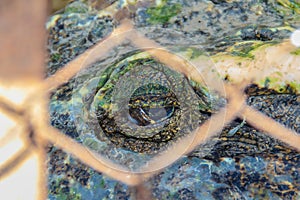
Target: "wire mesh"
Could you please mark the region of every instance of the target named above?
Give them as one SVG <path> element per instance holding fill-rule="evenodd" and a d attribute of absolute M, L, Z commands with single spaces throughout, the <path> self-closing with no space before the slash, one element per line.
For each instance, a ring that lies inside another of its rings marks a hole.
<path fill-rule="evenodd" d="M 245 98 L 244 90 L 251 82 L 257 73 L 252 73 L 249 79 L 240 84 L 233 85 L 223 81 L 218 83 L 210 77 L 206 83 L 211 87 L 226 95 L 228 101 L 226 106 L 217 113 L 213 115 L 193 133 L 193 142 L 189 143 L 190 138 L 181 140 L 172 145 L 173 151 L 166 151 L 153 158 L 143 169 L 143 173 L 132 173 L 125 170 L 110 161 L 101 159 L 89 151 L 83 146 L 65 135 L 50 125 L 48 111 L 49 93 L 68 81 L 80 71 L 96 61 L 101 60 L 103 55 L 122 42 L 127 40 L 137 47 L 143 49 L 159 61 L 171 68 L 201 83 L 204 79 L 191 64 L 186 62 L 137 31 L 128 18 L 121 20 L 119 25 L 110 35 L 66 65 L 51 77 L 41 80 L 41 74 L 44 56 L 42 52 L 45 35 L 42 27 L 45 17 L 43 13 L 45 6 L 41 1 L 32 1 L 35 6 L 32 19 L 37 19 L 32 26 L 40 28 L 27 30 L 30 36 L 38 35 L 37 48 L 32 48 L 31 54 L 25 53 L 23 48 L 27 47 L 25 36 L 10 36 L 2 33 L 0 38 L 9 38 L 15 42 L 22 39 L 22 48 L 15 52 L 1 52 L 1 77 L 2 86 L 4 89 L 0 97 L 0 110 L 2 115 L 12 121 L 12 127 L 17 126 L 22 128 L 14 132 L 15 136 L 9 131 L 1 140 L 1 147 L 13 140 L 20 139 L 23 143 L 22 147 L 3 162 L 0 167 L 0 179 L 4 179 L 13 173 L 31 157 L 36 156 L 38 165 L 38 192 L 37 199 L 47 199 L 46 187 L 47 183 L 46 150 L 46 145 L 50 143 L 70 153 L 88 166 L 114 179 L 131 186 L 136 199 L 151 199 L 151 193 L 143 184 L 150 178 L 174 162 L 182 156 L 193 151 L 195 147 L 208 141 L 212 136 L 220 133 L 224 127 L 238 117 L 242 119 L 246 118 L 248 123 L 254 127 L 288 144 L 299 152 L 300 136 L 294 131 L 285 127 L 272 119 L 247 105 Z M 18 11 L 28 16 L 28 11 L 33 11 L 32 7 L 28 7 L 29 2 L 14 1 L 6 10 L 14 9 L 22 4 L 24 12 Z M 16 102 L 16 96 L 10 96 L 8 91 L 15 88 L 25 92 L 20 102 Z M 4 14 L 3 18 L 15 20 L 22 24 L 19 17 Z M 125 16 L 129 14 L 121 10 L 116 16 Z M 26 55 L 26 59 L 21 58 L 13 59 L 17 55 Z M 7 81 L 7 76 L 14 77 Z M 31 30 L 36 30 L 36 33 L 31 33 Z M 29 70 L 24 74 L 24 68 Z M 11 30 L 15 33 L 20 30 Z M 221 123 L 210 124 L 217 121 Z M 7 27 L 1 27 L 2 31 Z M 25 80 L 27 84 L 23 85 Z"/>

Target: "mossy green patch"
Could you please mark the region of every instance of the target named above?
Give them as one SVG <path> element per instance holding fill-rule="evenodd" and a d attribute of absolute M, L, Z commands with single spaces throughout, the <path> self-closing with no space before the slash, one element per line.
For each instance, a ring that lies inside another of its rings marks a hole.
<path fill-rule="evenodd" d="M 282 6 L 288 9 L 293 11 L 296 14 L 300 14 L 300 2 L 297 2 L 293 0 L 277 0 L 277 3 Z"/>
<path fill-rule="evenodd" d="M 279 77 L 266 77 L 266 78 L 260 81 L 259 86 L 264 88 L 268 88 L 280 93 L 287 93 L 298 94 L 300 90 L 300 83 L 293 82 L 285 83 L 287 82 L 282 82 Z"/>
<path fill-rule="evenodd" d="M 232 55 L 242 57 L 254 59 L 254 56 L 251 52 L 261 46 L 265 44 L 264 42 L 258 41 L 249 41 L 245 42 L 239 43 L 230 48 L 229 51 Z"/>
<path fill-rule="evenodd" d="M 300 89 L 300 83 L 295 82 L 291 82 L 286 86 L 289 87 L 293 92 L 294 93 L 299 93 Z"/>
<path fill-rule="evenodd" d="M 101 188 L 105 188 L 106 185 L 104 180 L 103 178 L 100 182 L 100 186 Z"/>
<path fill-rule="evenodd" d="M 291 52 L 291 54 L 296 55 L 298 55 L 296 56 L 300 55 L 300 48 L 295 49 L 297 50 Z"/>
<path fill-rule="evenodd" d="M 202 55 L 205 55 L 205 52 L 202 50 L 198 48 L 191 47 L 187 49 L 186 50 L 187 55 L 190 59 L 194 60 L 193 59 L 197 58 Z"/>
<path fill-rule="evenodd" d="M 65 8 L 64 12 L 65 14 L 78 13 L 86 13 L 88 10 L 88 8 L 83 6 L 77 6 L 79 5 L 74 6 L 73 7 L 71 3 L 70 5 Z"/>
<path fill-rule="evenodd" d="M 55 53 L 51 55 L 51 61 L 53 62 L 57 62 L 61 59 L 61 55 L 59 53 Z"/>
<path fill-rule="evenodd" d="M 148 20 L 151 24 L 166 24 L 171 18 L 175 16 L 179 13 L 181 12 L 181 5 L 177 3 L 175 4 L 168 4 L 166 0 L 163 0 L 162 3 L 155 7 L 151 7 L 147 9 L 147 13 L 150 16 Z"/>

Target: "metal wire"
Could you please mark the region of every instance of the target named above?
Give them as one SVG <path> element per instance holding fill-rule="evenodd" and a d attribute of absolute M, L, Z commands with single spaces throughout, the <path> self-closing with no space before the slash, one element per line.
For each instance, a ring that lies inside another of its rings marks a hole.
<path fill-rule="evenodd" d="M 33 151 L 37 152 L 39 159 L 40 193 L 37 198 L 44 199 L 47 197 L 46 187 L 46 154 L 45 147 L 48 142 L 70 153 L 84 163 L 97 171 L 105 174 L 110 177 L 133 187 L 136 199 L 151 199 L 151 192 L 143 184 L 145 181 L 161 171 L 155 169 L 161 169 L 174 163 L 181 155 L 186 154 L 194 150 L 198 145 L 206 142 L 214 135 L 220 133 L 223 127 L 238 117 L 242 119 L 246 118 L 251 125 L 286 143 L 300 152 L 300 136 L 293 131 L 288 129 L 261 113 L 246 105 L 245 96 L 243 92 L 248 82 L 239 86 L 233 85 L 223 82 L 213 82 L 208 80 L 204 80 L 208 86 L 218 90 L 222 93 L 227 95 L 228 103 L 224 109 L 213 115 L 192 134 L 193 139 L 192 144 L 188 137 L 177 142 L 171 147 L 174 151 L 165 151 L 149 161 L 148 165 L 141 168 L 145 173 L 136 174 L 120 170 L 123 166 L 117 166 L 113 168 L 107 166 L 117 165 L 107 160 L 101 159 L 73 140 L 49 125 L 49 118 L 47 110 L 48 95 L 50 91 L 55 89 L 70 79 L 82 69 L 99 60 L 114 47 L 128 39 L 134 45 L 148 52 L 156 59 L 173 69 L 178 71 L 199 82 L 203 82 L 203 77 L 189 64 L 166 50 L 158 44 L 150 40 L 140 33 L 135 30 L 129 18 L 121 21 L 119 26 L 107 37 L 69 63 L 55 74 L 42 82 L 36 82 L 36 86 L 32 93 L 39 94 L 31 98 L 27 98 L 21 106 L 16 106 L 6 97 L 0 97 L 0 111 L 3 113 L 24 123 L 30 123 L 32 131 L 31 139 L 31 143 L 24 141 L 27 145 L 16 154 L 4 163 L 0 164 L 0 179 L 13 172 L 16 167 L 20 165 Z M 210 126 L 213 121 L 215 126 Z M 224 88 L 219 86 L 224 84 Z"/>

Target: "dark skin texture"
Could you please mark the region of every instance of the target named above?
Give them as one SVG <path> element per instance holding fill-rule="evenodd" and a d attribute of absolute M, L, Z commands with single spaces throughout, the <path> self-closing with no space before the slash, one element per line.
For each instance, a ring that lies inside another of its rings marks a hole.
<path fill-rule="evenodd" d="M 213 198 L 218 199 L 226 198 L 245 199 L 244 195 L 249 194 L 249 199 L 267 199 L 272 193 L 276 198 L 287 199 L 297 199 L 300 188 L 299 183 L 300 166 L 299 153 L 281 142 L 267 136 L 247 123 L 229 137 L 228 132 L 242 123 L 238 118 L 223 130 L 213 150 L 203 157 L 201 148 L 197 149 L 187 157 L 180 159 L 175 166 L 171 166 L 150 180 L 154 196 L 159 199 L 197 199 L 197 195 L 201 189 L 201 179 L 208 175 L 207 183 L 210 187 L 204 188 Z M 185 44 L 203 44 L 203 48 L 211 55 L 221 52 L 225 52 L 233 44 L 245 41 L 273 41 L 288 37 L 289 33 L 288 29 L 275 29 L 286 26 L 285 21 L 295 27 L 299 27 L 296 20 L 297 12 L 287 10 L 274 1 L 244 1 L 229 3 L 225 1 L 207 1 L 215 6 L 211 9 L 200 7 L 199 2 L 188 1 L 191 5 L 191 9 L 183 10 L 172 21 L 163 24 L 150 27 L 142 12 L 132 14 L 137 27 L 146 27 L 144 31 L 148 37 L 164 45 Z M 47 74 L 51 74 L 112 31 L 115 22 L 112 17 L 100 18 L 94 20 L 96 24 L 86 27 L 87 18 L 78 19 L 78 15 L 67 15 L 57 20 L 50 31 L 49 46 L 51 58 Z M 50 194 L 64 194 L 72 199 L 74 183 L 78 183 L 85 189 L 95 192 L 100 190 L 89 188 L 98 181 L 93 182 L 93 178 L 100 175 L 91 169 L 83 165 L 79 161 L 70 159 L 68 155 L 52 147 L 49 151 L 49 173 L 56 178 L 52 178 L 49 184 Z M 287 88 L 286 95 L 277 93 L 268 88 L 253 88 L 247 91 L 249 104 L 277 121 L 298 132 L 297 116 L 299 116 L 299 96 L 293 93 L 292 89 Z M 104 120 L 102 129 L 106 130 L 109 140 L 114 145 L 136 152 L 153 152 L 158 151 L 169 144 L 176 133 L 173 128 L 158 137 L 143 139 L 122 134 L 113 118 L 99 109 L 99 121 Z M 69 104 L 77 85 L 72 80 L 52 94 L 51 123 L 71 137 L 79 141 L 79 134 Z M 113 191 L 105 198 L 128 199 L 130 195 L 126 187 L 119 183 L 112 187 L 108 183 L 114 182 L 106 178 L 103 184 L 105 190 Z M 196 175 L 205 169 L 198 169 L 209 162 L 211 168 L 216 168 L 220 171 L 209 171 L 200 178 Z M 137 106 L 137 118 L 150 119 L 141 115 L 142 109 Z M 209 117 L 212 111 L 208 108 L 202 115 Z M 265 164 L 264 168 L 253 166 L 256 162 Z M 180 184 L 189 185 L 189 188 L 180 188 Z M 201 92 L 194 88 L 197 95 L 202 96 Z M 175 110 L 173 116 L 180 116 L 179 112 Z M 234 166 L 234 170 L 227 167 L 230 163 Z M 176 36 L 177 32 L 183 32 L 182 35 Z M 200 9 L 193 11 L 192 6 Z M 176 193 L 171 194 L 169 187 Z M 223 185 L 219 189 L 215 184 Z M 139 98 L 132 98 L 135 103 Z M 192 176 L 187 170 L 192 169 Z M 262 14 L 256 14 L 259 10 Z M 73 21 L 69 19 L 77 18 Z M 75 25 L 80 22 L 80 26 Z M 146 99 L 154 98 L 150 96 Z M 58 181 L 63 177 L 63 181 Z M 193 181 L 191 185 L 188 181 Z"/>

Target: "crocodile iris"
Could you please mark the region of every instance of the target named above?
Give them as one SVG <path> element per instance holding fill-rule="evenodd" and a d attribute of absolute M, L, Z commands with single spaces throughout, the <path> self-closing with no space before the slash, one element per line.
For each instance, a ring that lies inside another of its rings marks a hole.
<path fill-rule="evenodd" d="M 140 126 L 146 126 L 150 124 L 161 123 L 168 119 L 168 118 L 172 117 L 176 110 L 179 109 L 179 104 L 174 93 L 167 88 L 158 84 L 150 83 L 135 90 L 135 91 L 131 97 L 129 103 L 129 119 L 133 121 L 136 124 Z"/>

